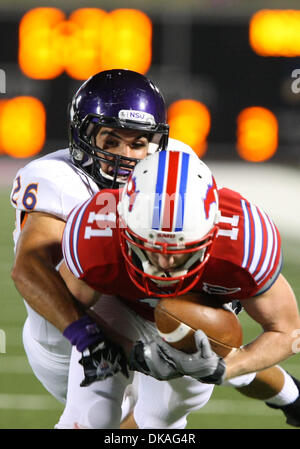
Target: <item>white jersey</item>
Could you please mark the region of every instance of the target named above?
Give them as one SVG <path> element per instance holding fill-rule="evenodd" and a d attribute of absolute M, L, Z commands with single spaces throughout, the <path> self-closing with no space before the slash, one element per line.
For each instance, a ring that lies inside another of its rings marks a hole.
<path fill-rule="evenodd" d="M 14 181 L 11 196 L 11 203 L 17 209 L 16 214 L 16 229 L 14 235 L 15 244 L 20 236 L 22 222 L 26 213 L 34 211 L 47 213 L 66 221 L 67 217 L 73 208 L 79 203 L 86 200 L 100 190 L 95 182 L 82 171 L 73 164 L 68 148 L 56 151 L 38 159 L 34 160 L 18 171 Z"/>
<path fill-rule="evenodd" d="M 14 241 L 16 245 L 22 229 L 22 224 L 27 214 L 34 211 L 47 213 L 66 221 L 67 217 L 74 207 L 80 203 L 85 201 L 99 191 L 97 184 L 87 175 L 75 166 L 70 155 L 69 149 L 63 149 L 51 153 L 43 157 L 34 160 L 18 171 L 14 180 L 11 196 L 11 203 L 16 209 L 16 227 L 14 233 Z M 25 301 L 26 308 L 29 316 L 31 333 L 34 338 L 41 343 L 51 347 L 59 344 L 65 346 L 68 342 L 56 328 L 33 310 Z M 168 149 L 176 151 L 179 144 L 182 151 L 182 143 L 174 139 L 169 138 Z M 194 152 L 187 144 L 185 149 L 185 152 Z M 60 352 L 64 352 L 67 349 L 62 347 Z"/>
<path fill-rule="evenodd" d="M 56 151 L 45 156 L 32 161 L 19 170 L 14 180 L 11 196 L 11 203 L 16 209 L 16 229 L 14 235 L 14 240 L 16 244 L 21 231 L 21 227 L 25 214 L 34 211 L 47 213 L 55 216 L 65 221 L 73 208 L 78 204 L 84 201 L 100 190 L 97 184 L 88 176 L 74 165 L 68 149 L 64 149 Z M 183 144 L 177 140 L 170 138 L 168 148 L 173 151 L 177 150 L 179 145 L 181 152 L 184 146 L 184 151 L 189 153 L 194 151 L 188 145 Z"/>
<path fill-rule="evenodd" d="M 69 149 L 62 149 L 32 161 L 19 170 L 14 180 L 11 196 L 11 203 L 16 209 L 16 225 L 14 233 L 14 240 L 16 244 L 20 235 L 23 223 L 27 213 L 34 211 L 47 213 L 66 221 L 68 215 L 77 204 L 88 199 L 94 194 L 100 190 L 96 183 L 73 164 L 70 154 Z M 45 319 L 31 308 L 25 301 L 30 324 L 30 331 L 34 339 L 48 347 L 57 346 L 56 350 L 62 353 L 70 350 L 68 341 L 62 336 L 61 332 Z"/>

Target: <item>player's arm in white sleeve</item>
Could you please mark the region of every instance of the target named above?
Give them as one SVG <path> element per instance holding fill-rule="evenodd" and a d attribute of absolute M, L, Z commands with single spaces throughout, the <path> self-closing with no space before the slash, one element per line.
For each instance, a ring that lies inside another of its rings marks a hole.
<path fill-rule="evenodd" d="M 72 322 L 80 317 L 83 313 L 78 303 L 68 289 L 64 281 L 56 268 L 57 264 L 62 260 L 61 241 L 65 223 L 63 219 L 59 217 L 62 209 L 61 201 L 62 193 L 58 182 L 43 172 L 39 163 L 35 163 L 21 170 L 16 177 L 11 197 L 11 201 L 17 212 L 16 234 L 18 234 L 18 240 L 16 246 L 15 259 L 11 275 L 17 289 L 29 305 L 33 309 L 56 327 L 62 331 Z"/>
<path fill-rule="evenodd" d="M 11 275 L 17 289 L 22 296 L 33 309 L 61 331 L 62 331 L 72 322 L 78 319 L 83 313 L 77 302 L 68 289 L 64 281 L 56 268 L 62 257 L 61 252 L 61 240 L 65 223 L 61 220 L 55 217 L 39 212 L 33 212 L 29 214 L 18 241 L 14 263 Z"/>

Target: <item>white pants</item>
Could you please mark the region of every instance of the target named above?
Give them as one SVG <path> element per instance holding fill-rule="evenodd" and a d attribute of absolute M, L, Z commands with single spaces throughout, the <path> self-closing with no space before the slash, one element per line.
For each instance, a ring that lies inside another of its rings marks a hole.
<path fill-rule="evenodd" d="M 213 390 L 213 386 L 201 383 L 187 376 L 169 381 L 160 381 L 140 373 L 135 373 L 138 378 L 137 387 L 137 401 L 135 406 L 134 415 L 137 424 L 140 429 L 147 428 L 180 429 L 185 428 L 187 415 L 191 412 L 201 408 L 208 402 Z M 75 424 L 83 427 L 108 429 L 119 428 L 122 414 L 122 402 L 125 389 L 132 381 L 132 374 L 129 380 L 120 373 L 103 381 L 98 381 L 86 387 L 80 387 L 80 383 L 83 377 L 83 370 L 78 361 L 82 355 L 73 347 L 71 358 L 67 402 L 65 409 L 58 423 L 55 428 L 74 428 Z M 154 325 L 138 316 L 116 298 L 110 297 L 102 297 L 95 307 L 95 311 L 121 334 L 133 340 L 138 340 L 142 335 L 144 339 L 150 340 L 156 331 Z"/>
<path fill-rule="evenodd" d="M 132 394 L 122 404 L 123 411 L 120 406 L 125 388 L 132 382 L 132 376 L 128 381 L 123 375 L 119 374 L 102 382 L 97 382 L 88 387 L 83 388 L 79 386 L 83 378 L 83 368 L 78 362 L 81 355 L 74 349 L 71 357 L 72 346 L 62 334 L 43 318 L 27 306 L 29 314 L 23 329 L 23 343 L 29 362 L 36 377 L 51 394 L 62 403 L 66 403 L 67 393 L 69 389 L 67 406 L 57 426 L 59 428 L 74 428 L 74 422 L 78 422 L 89 427 L 118 428 L 122 411 L 124 417 L 130 409 L 130 405 L 136 397 L 135 418 L 140 428 L 185 428 L 187 414 L 205 405 L 211 395 L 213 387 L 192 380 L 188 377 L 168 382 L 161 382 L 139 373 L 135 374 L 136 380 Z M 95 307 L 96 311 L 122 334 L 136 341 L 141 335 L 149 340 L 155 331 L 152 324 L 140 318 L 115 298 L 103 296 Z M 255 374 L 233 379 L 227 382 L 228 386 L 237 387 L 249 384 L 254 378 Z M 91 418 L 95 410 L 101 409 L 102 403 L 107 415 L 99 419 L 97 413 Z M 68 384 L 70 362 L 71 358 L 70 380 Z M 82 400 L 86 408 L 81 407 Z M 163 405 L 161 400 L 162 396 L 164 400 Z"/>
<path fill-rule="evenodd" d="M 66 339 L 62 334 L 62 341 L 60 346 L 58 341 L 57 344 L 50 347 L 46 344 L 41 343 L 32 336 L 29 318 L 27 318 L 23 328 L 23 344 L 30 365 L 36 377 L 48 391 L 53 396 L 62 403 L 66 402 L 68 378 L 72 345 L 65 345 Z M 64 354 L 60 350 L 63 345 L 64 349 Z"/>

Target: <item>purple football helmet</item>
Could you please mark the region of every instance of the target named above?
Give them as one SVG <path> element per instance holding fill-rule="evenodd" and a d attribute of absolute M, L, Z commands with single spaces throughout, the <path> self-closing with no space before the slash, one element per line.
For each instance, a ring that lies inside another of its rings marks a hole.
<path fill-rule="evenodd" d="M 157 87 L 144 76 L 136 72 L 128 70 L 115 69 L 98 73 L 85 81 L 75 94 L 69 106 L 69 128 L 70 150 L 74 163 L 90 176 L 102 188 L 118 188 L 121 184 L 117 174 L 129 174 L 139 159 L 117 155 L 95 146 L 95 137 L 102 126 L 112 128 L 140 130 L 147 135 L 152 151 L 166 149 L 170 127 L 166 123 L 166 109 L 164 100 Z M 111 177 L 101 170 L 101 161 L 113 166 Z"/>

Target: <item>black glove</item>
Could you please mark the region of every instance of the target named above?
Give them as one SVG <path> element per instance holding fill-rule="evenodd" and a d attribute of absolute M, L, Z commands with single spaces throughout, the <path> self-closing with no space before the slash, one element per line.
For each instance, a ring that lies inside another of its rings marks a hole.
<path fill-rule="evenodd" d="M 123 349 L 110 342 L 103 340 L 103 341 L 92 345 L 83 351 L 82 357 L 78 362 L 83 366 L 84 372 L 84 378 L 80 385 L 81 387 L 87 386 L 96 381 L 100 380 L 104 380 L 108 377 L 112 376 L 120 371 L 122 372 L 125 377 L 129 377 L 127 366 L 127 362 Z"/>
<path fill-rule="evenodd" d="M 84 379 L 80 386 L 86 386 L 98 380 L 103 380 L 115 374 L 120 371 L 128 378 L 127 361 L 123 349 L 108 339 L 99 327 L 97 323 L 93 321 L 90 316 L 84 315 L 79 319 L 72 323 L 64 330 L 63 334 L 76 347 L 78 351 L 82 352 L 82 357 L 79 362 L 83 366 L 84 372 Z"/>
<path fill-rule="evenodd" d="M 233 312 L 237 315 L 241 312 L 243 311 L 243 307 L 240 301 L 238 300 L 232 300 L 232 302 L 231 303 L 227 303 L 227 305 L 231 308 Z"/>
<path fill-rule="evenodd" d="M 129 357 L 129 368 L 134 371 L 138 371 L 144 374 L 149 375 L 159 380 L 167 380 L 180 377 L 183 375 L 178 372 L 173 361 L 169 361 L 167 357 L 162 352 L 159 345 L 162 344 L 162 345 L 166 344 L 158 335 L 150 342 L 145 342 L 139 341 L 135 343 Z"/>
<path fill-rule="evenodd" d="M 188 354 L 171 347 L 168 343 L 159 344 L 160 356 L 165 358 L 169 363 L 173 363 L 174 368 L 183 375 L 188 375 L 204 383 L 221 384 L 225 378 L 226 365 L 223 359 L 220 357 L 211 349 L 209 341 L 206 335 L 203 331 L 199 330 L 195 332 L 195 340 L 197 351 L 192 354 Z"/>

